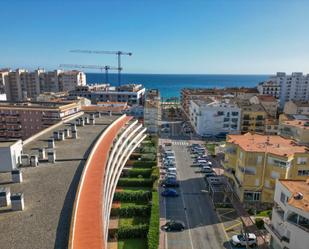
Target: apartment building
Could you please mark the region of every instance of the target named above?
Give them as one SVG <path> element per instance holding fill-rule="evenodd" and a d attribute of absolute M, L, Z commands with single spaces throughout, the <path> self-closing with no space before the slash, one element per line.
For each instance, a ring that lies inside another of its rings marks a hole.
<path fill-rule="evenodd" d="M 103 84 L 101 85 L 93 85 L 79 86 L 75 88 L 75 90 L 70 91 L 69 94 L 72 97 L 83 97 L 87 98 L 91 100 L 92 104 L 95 104 L 99 102 L 126 102 L 130 105 L 139 105 L 143 104 L 144 100 L 145 89 L 142 85 L 138 84 L 130 84 L 122 85 L 118 87 L 111 86 L 108 84 Z"/>
<path fill-rule="evenodd" d="M 181 90 L 181 106 L 184 112 L 187 116 L 188 118 L 189 114 L 189 110 L 190 102 L 191 100 L 195 100 L 204 99 L 210 97 L 224 97 L 242 99 L 249 99 L 254 96 L 258 94 L 258 90 L 255 88 L 225 88 L 221 89 L 215 88 L 184 88 L 182 89 Z"/>
<path fill-rule="evenodd" d="M 284 108 L 284 113 L 287 114 L 291 115 L 298 114 L 305 115 L 309 115 L 309 101 L 289 101 L 285 103 Z"/>
<path fill-rule="evenodd" d="M 5 77 L 2 77 L 5 87 L 5 91 L 7 95 L 7 99 L 10 101 L 21 101 L 25 100 L 30 99 L 34 100 L 40 94 L 46 92 L 50 92 L 69 91 L 73 89 L 77 86 L 86 84 L 86 79 L 84 73 L 79 71 L 65 71 L 57 70 L 46 72 L 42 69 L 38 69 L 30 72 L 24 69 L 17 69 L 14 71 L 9 71 Z"/>
<path fill-rule="evenodd" d="M 287 248 L 296 249 L 307 249 L 309 244 L 309 179 L 305 180 L 289 180 L 279 179 L 276 183 L 274 198 L 274 206 L 272 212 L 272 216 L 270 224 L 265 224 L 265 228 L 271 234 L 270 246 L 274 249 L 283 249 Z"/>
<path fill-rule="evenodd" d="M 281 87 L 280 82 L 279 82 L 276 80 L 269 80 L 262 82 L 258 84 L 257 88 L 258 90 L 261 95 L 270 95 L 278 99 L 280 98 L 280 89 Z"/>
<path fill-rule="evenodd" d="M 305 145 L 309 145 L 309 119 L 304 120 L 298 119 L 294 119 L 290 120 L 282 121 L 279 126 L 279 134 L 284 137 L 288 138 L 293 139 L 299 144 Z"/>
<path fill-rule="evenodd" d="M 284 108 L 285 103 L 291 100 L 302 101 L 308 101 L 309 99 L 309 75 L 304 75 L 303 73 L 299 72 L 295 72 L 290 75 L 288 75 L 285 73 L 280 72 L 275 75 L 276 76 L 271 77 L 271 81 L 275 81 L 278 84 L 280 84 L 280 99 L 279 97 L 280 103 L 280 108 Z"/>
<path fill-rule="evenodd" d="M 160 125 L 161 117 L 161 102 L 160 93 L 158 89 L 151 89 L 147 90 L 145 95 L 144 112 L 144 125 L 147 129 L 147 132 L 152 133 L 158 133 Z"/>
<path fill-rule="evenodd" d="M 250 103 L 255 104 L 260 104 L 271 117 L 277 117 L 279 103 L 277 99 L 271 95 L 257 95 L 250 98 Z"/>
<path fill-rule="evenodd" d="M 26 139 L 48 127 L 55 124 L 80 111 L 80 103 L 77 101 L 73 102 L 0 102 L 0 140 L 19 139 Z"/>
<path fill-rule="evenodd" d="M 268 115 L 267 113 L 261 104 L 253 104 L 251 103 L 247 100 L 243 100 L 237 102 L 241 110 L 241 121 L 240 128 L 242 133 L 250 132 L 263 133 L 265 132 L 265 121 Z"/>
<path fill-rule="evenodd" d="M 231 133 L 236 134 L 240 132 L 240 123 L 241 111 L 239 107 L 232 100 L 221 98 L 208 98 L 203 100 L 191 100 L 189 110 L 189 119 L 193 128 L 197 134 L 202 135 L 214 135 L 222 133 Z"/>
<path fill-rule="evenodd" d="M 309 172 L 309 151 L 308 147 L 296 144 L 293 140 L 284 138 L 276 135 L 263 135 L 247 133 L 243 135 L 229 135 L 226 141 L 225 162 L 224 160 L 225 173 L 239 198 L 246 206 L 260 206 L 262 205 L 271 206 L 273 201 L 275 184 L 276 179 L 281 179 L 304 180 Z"/>
<path fill-rule="evenodd" d="M 7 82 L 7 78 L 10 71 L 10 69 L 0 69 L 0 95 L 3 94 L 5 94 L 5 83 Z"/>

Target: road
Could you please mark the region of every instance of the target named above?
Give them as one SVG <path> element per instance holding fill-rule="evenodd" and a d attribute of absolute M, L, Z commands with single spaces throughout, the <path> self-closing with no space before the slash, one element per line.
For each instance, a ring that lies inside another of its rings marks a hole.
<path fill-rule="evenodd" d="M 229 244 L 222 226 L 215 211 L 209 196 L 206 190 L 205 183 L 202 174 L 194 172 L 198 169 L 189 166 L 193 163 L 187 148 L 188 140 L 172 140 L 173 148 L 175 152 L 177 168 L 178 170 L 178 178 L 180 182 L 180 186 L 179 190 L 180 196 L 176 198 L 165 198 L 164 201 L 166 219 L 182 220 L 186 225 L 186 229 L 182 232 L 172 232 L 166 234 L 165 241 L 165 249 L 208 249 L 230 248 Z"/>

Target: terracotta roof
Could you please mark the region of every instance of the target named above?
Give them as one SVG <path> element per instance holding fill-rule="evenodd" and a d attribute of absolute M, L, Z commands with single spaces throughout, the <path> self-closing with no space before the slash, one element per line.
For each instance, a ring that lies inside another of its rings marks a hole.
<path fill-rule="evenodd" d="M 127 107 L 121 106 L 98 106 L 94 105 L 96 106 L 85 106 L 81 107 L 81 110 L 87 112 L 106 112 L 110 111 L 114 113 L 120 113 L 125 110 L 127 109 Z"/>
<path fill-rule="evenodd" d="M 287 157 L 296 153 L 308 153 L 308 147 L 299 145 L 296 144 L 293 140 L 284 138 L 280 136 L 274 135 L 264 135 L 247 133 L 243 135 L 228 135 L 227 142 L 236 144 L 240 146 L 243 150 L 251 152 L 265 152 Z"/>
<path fill-rule="evenodd" d="M 279 180 L 281 184 L 287 188 L 292 195 L 288 200 L 288 204 L 294 207 L 302 210 L 306 212 L 309 212 L 309 178 L 306 180 L 289 180 L 281 179 Z M 302 198 L 299 199 L 294 197 L 300 194 L 301 194 Z"/>
<path fill-rule="evenodd" d="M 271 95 L 259 95 L 257 96 L 260 101 L 267 102 L 277 102 L 277 99 Z"/>
<path fill-rule="evenodd" d="M 297 127 L 304 129 L 308 129 L 309 131 L 309 121 L 305 120 L 289 120 L 291 121 L 287 121 L 283 122 L 283 124 Z"/>

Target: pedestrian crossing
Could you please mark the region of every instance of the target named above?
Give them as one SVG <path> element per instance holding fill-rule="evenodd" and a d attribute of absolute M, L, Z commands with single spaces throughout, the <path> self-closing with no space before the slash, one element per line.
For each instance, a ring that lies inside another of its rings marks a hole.
<path fill-rule="evenodd" d="M 174 145 L 181 146 L 188 146 L 189 145 L 188 141 L 178 140 L 180 141 L 172 141 L 173 146 Z"/>

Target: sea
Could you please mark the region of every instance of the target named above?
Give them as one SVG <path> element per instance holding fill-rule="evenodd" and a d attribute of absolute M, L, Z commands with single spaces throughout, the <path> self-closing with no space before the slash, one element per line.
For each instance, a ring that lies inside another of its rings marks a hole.
<path fill-rule="evenodd" d="M 255 87 L 261 82 L 268 79 L 270 75 L 241 75 L 213 74 L 121 74 L 121 83 L 124 84 L 129 83 L 142 84 L 148 89 L 155 88 L 160 90 L 161 97 L 165 98 L 180 97 L 180 90 L 183 88 L 213 88 L 236 87 Z M 87 80 L 87 84 L 100 83 L 106 82 L 105 74 L 95 73 L 86 73 Z M 108 80 L 111 85 L 118 86 L 118 74 L 108 74 Z"/>

